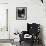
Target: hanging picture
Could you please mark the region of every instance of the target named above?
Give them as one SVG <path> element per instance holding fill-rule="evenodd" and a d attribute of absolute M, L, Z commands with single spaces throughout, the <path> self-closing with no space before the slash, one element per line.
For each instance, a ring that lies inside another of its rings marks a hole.
<path fill-rule="evenodd" d="M 16 7 L 16 20 L 26 20 L 27 18 L 27 8 L 25 7 Z"/>

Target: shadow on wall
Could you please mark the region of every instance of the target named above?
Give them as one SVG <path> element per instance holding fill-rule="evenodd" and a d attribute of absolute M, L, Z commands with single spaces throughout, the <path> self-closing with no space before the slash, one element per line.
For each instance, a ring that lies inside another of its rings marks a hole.
<path fill-rule="evenodd" d="M 43 31 L 43 27 L 44 26 L 40 25 L 40 37 L 42 41 L 42 46 L 45 46 L 44 43 Z"/>

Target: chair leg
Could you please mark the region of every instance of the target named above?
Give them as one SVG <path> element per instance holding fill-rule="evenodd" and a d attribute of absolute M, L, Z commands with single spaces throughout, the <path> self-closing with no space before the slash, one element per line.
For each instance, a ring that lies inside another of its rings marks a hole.
<path fill-rule="evenodd" d="M 20 44 L 21 46 L 21 42 L 20 40 Z"/>

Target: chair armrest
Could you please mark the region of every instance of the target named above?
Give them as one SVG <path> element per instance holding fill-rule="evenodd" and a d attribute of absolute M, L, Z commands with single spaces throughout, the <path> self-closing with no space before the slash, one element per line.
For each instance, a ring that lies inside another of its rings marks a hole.
<path fill-rule="evenodd" d="M 22 31 L 20 35 L 19 33 L 20 41 L 23 41 L 24 39 L 24 35 L 27 34 L 27 31 Z"/>
<path fill-rule="evenodd" d="M 22 31 L 23 36 L 24 35 L 28 33 L 27 31 Z"/>

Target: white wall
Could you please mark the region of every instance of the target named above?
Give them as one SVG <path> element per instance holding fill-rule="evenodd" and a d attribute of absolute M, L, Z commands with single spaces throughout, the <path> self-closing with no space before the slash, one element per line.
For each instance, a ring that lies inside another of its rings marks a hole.
<path fill-rule="evenodd" d="M 8 4 L 0 4 L 0 39 L 9 39 L 9 32 L 5 30 L 8 30 L 6 29 L 7 27 L 7 14 Z"/>
<path fill-rule="evenodd" d="M 17 29 L 19 32 L 27 29 L 27 23 L 33 23 L 33 22 L 40 23 L 42 26 L 43 28 L 44 41 L 46 41 L 46 37 L 45 34 L 46 34 L 46 15 L 45 15 L 45 5 L 41 3 L 41 1 L 40 0 L 9 0 L 9 30 L 11 32 L 10 34 L 11 34 L 11 37 L 13 34 Z M 27 7 L 27 20 L 16 20 L 16 7 Z M 11 38 L 12 38 L 12 37 Z"/>
<path fill-rule="evenodd" d="M 6 17 L 6 9 L 8 8 L 8 5 L 7 4 L 5 5 L 5 4 L 0 4 L 0 27 L 3 27 L 6 23 L 5 23 L 6 22 L 5 20 L 7 19 L 5 17 Z M 8 39 L 9 38 L 9 32 L 3 31 L 3 32 L 0 31 L 0 39 Z M 0 43 L 0 46 L 12 46 L 11 43 Z M 8 0 L 0 0 L 0 3 L 8 3 Z M 1 20 L 4 22 L 1 24 Z M 1 14 L 3 18 L 1 18 Z M 5 18 L 4 21 L 2 19 Z M 4 21 L 5 21 L 5 22 Z M 2 24 L 3 24 L 3 25 Z M 2 25 L 2 26 L 1 25 Z"/>
<path fill-rule="evenodd" d="M 0 3 L 8 3 L 8 0 L 0 0 Z"/>

